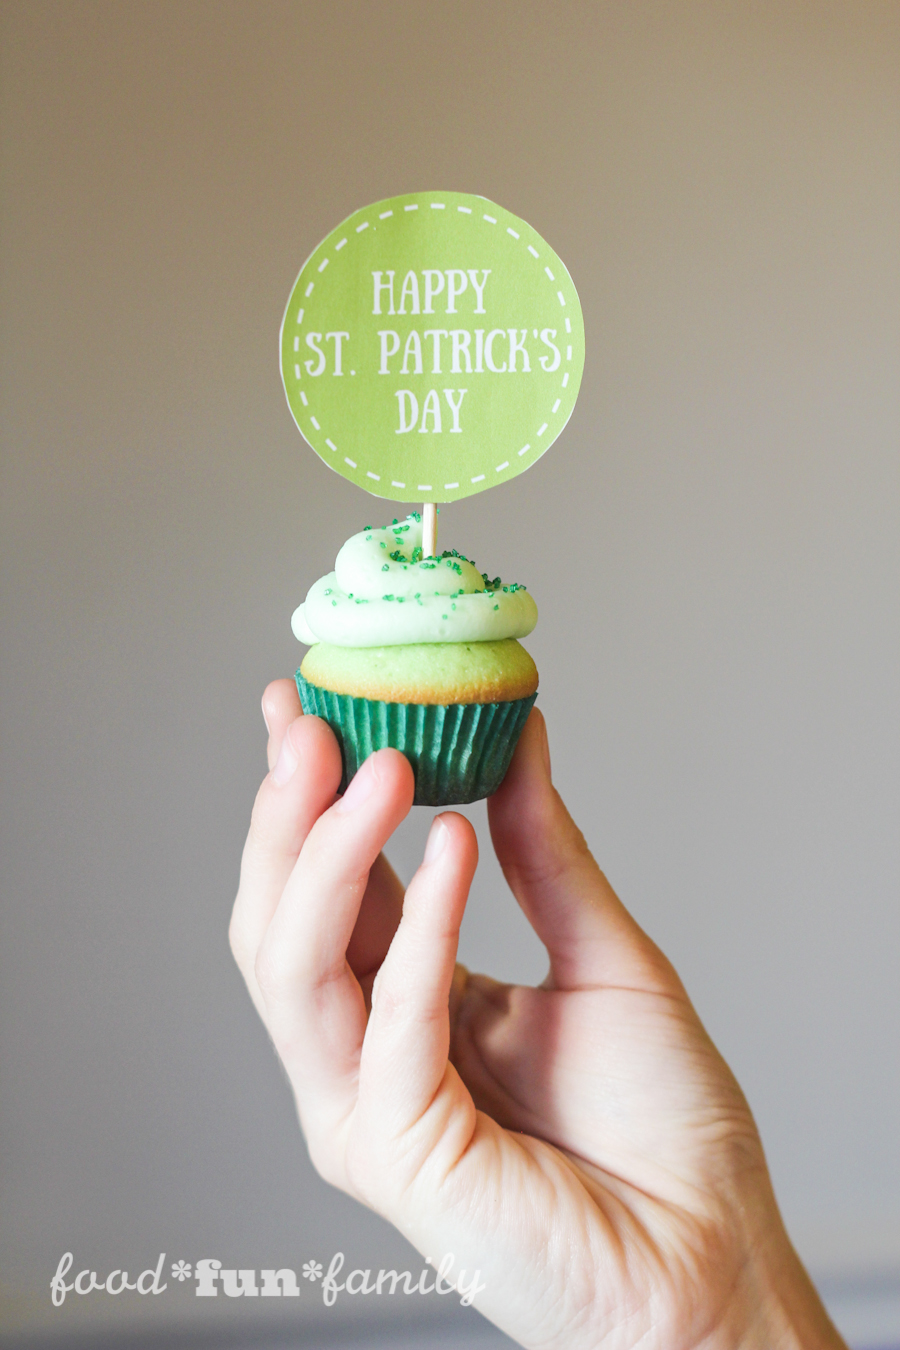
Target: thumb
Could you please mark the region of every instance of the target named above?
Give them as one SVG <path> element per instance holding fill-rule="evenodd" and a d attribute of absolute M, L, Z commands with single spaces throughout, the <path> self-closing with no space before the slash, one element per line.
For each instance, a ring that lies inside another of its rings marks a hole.
<path fill-rule="evenodd" d="M 672 992 L 681 985 L 670 964 L 626 910 L 592 856 L 583 836 L 551 782 L 549 749 L 544 716 L 534 708 L 526 724 L 504 782 L 487 805 L 493 845 L 508 884 L 551 958 L 549 983 L 561 989 L 607 985 Z"/>

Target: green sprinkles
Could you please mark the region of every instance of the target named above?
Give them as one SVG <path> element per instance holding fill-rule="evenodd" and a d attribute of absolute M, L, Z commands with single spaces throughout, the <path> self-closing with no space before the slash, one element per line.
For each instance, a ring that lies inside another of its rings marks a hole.
<path fill-rule="evenodd" d="M 463 577 L 463 563 L 475 567 L 473 561 L 456 549 L 445 549 L 438 555 L 426 559 L 421 546 L 412 547 L 407 555 L 403 550 L 400 537 L 411 530 L 410 522 L 421 523 L 422 517 L 418 511 L 411 511 L 403 524 L 395 517 L 390 526 L 378 527 L 367 525 L 362 528 L 367 542 L 373 542 L 375 530 L 393 534 L 395 548 L 387 554 L 391 563 L 397 563 L 404 572 L 412 567 L 430 571 L 443 564 L 458 577 Z M 480 572 L 484 590 L 471 592 L 462 584 L 448 595 L 438 590 L 433 591 L 434 597 L 449 600 L 451 613 L 457 611 L 457 599 L 469 594 L 480 594 L 491 600 L 499 600 L 498 591 L 511 596 L 528 588 L 517 582 L 504 584 L 500 577 L 489 578 L 487 572 Z M 422 592 L 417 592 L 412 596 L 386 594 L 382 596 L 382 601 L 402 603 L 406 600 L 413 600 L 421 607 L 423 603 Z M 358 605 L 370 603 L 365 597 L 356 597 L 352 591 L 345 597 Z M 385 562 L 381 567 L 382 572 L 391 572 L 390 562 Z M 379 547 L 388 551 L 389 544 L 379 539 Z M 324 596 L 333 597 L 333 588 L 324 589 Z M 493 612 L 500 609 L 499 603 L 492 603 Z M 332 606 L 337 608 L 338 598 L 332 598 Z M 450 614 L 442 614 L 442 620 L 449 621 Z"/>

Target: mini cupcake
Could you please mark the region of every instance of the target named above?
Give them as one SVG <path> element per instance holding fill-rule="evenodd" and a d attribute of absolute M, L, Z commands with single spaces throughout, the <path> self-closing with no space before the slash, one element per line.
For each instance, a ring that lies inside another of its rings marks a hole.
<path fill-rule="evenodd" d="M 524 586 L 491 580 L 455 550 L 430 558 L 422 557 L 422 523 L 416 512 L 385 528 L 367 528 L 347 541 L 338 554 L 334 571 L 315 583 L 291 620 L 296 637 L 311 647 L 296 675 L 303 711 L 323 718 L 332 726 L 341 747 L 344 769 L 343 788 L 370 753 L 390 745 L 410 760 L 416 779 L 415 804 L 438 806 L 471 802 L 494 793 L 501 783 L 538 688 L 538 673 L 533 661 L 517 640 L 531 632 L 537 621 L 537 607 Z"/>

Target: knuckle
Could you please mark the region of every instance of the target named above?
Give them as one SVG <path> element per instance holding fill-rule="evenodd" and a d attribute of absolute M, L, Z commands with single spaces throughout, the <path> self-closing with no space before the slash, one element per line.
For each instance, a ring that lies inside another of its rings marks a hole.
<path fill-rule="evenodd" d="M 284 974 L 283 963 L 276 948 L 270 943 L 263 941 L 256 955 L 253 967 L 257 985 L 265 997 L 275 996 L 281 992 L 284 984 Z"/>
<path fill-rule="evenodd" d="M 254 961 L 253 943 L 246 920 L 246 916 L 242 911 L 240 891 L 233 908 L 228 928 L 228 942 L 234 960 L 244 977 L 248 978 L 253 969 Z"/>
<path fill-rule="evenodd" d="M 279 841 L 279 823 L 273 816 L 271 799 L 267 787 L 268 779 L 261 786 L 252 808 L 248 836 L 248 847 L 252 850 L 268 851 Z"/>
<path fill-rule="evenodd" d="M 230 950 L 235 961 L 239 967 L 243 968 L 246 949 L 244 938 L 235 906 L 228 927 L 228 938 Z"/>
<path fill-rule="evenodd" d="M 540 888 L 553 886 L 574 871 L 587 871 L 600 876 L 599 868 L 581 831 L 566 813 L 551 832 L 533 834 L 530 848 L 525 849 L 508 865 L 510 870 L 527 885 Z"/>

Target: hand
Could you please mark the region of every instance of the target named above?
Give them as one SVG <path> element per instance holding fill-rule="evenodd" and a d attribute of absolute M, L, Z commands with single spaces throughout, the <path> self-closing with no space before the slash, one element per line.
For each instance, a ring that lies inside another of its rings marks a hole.
<path fill-rule="evenodd" d="M 549 954 L 550 972 L 539 989 L 503 985 L 455 965 L 460 923 L 478 856 L 470 822 L 450 811 L 435 817 L 422 863 L 406 893 L 380 851 L 413 803 L 413 772 L 401 754 L 388 749 L 371 756 L 339 799 L 341 761 L 334 735 L 320 719 L 302 716 L 290 682 L 278 681 L 264 696 L 270 769 L 256 800 L 230 932 L 235 957 L 289 1075 L 313 1163 L 323 1177 L 388 1218 L 426 1256 L 453 1253 L 458 1267 L 481 1272 L 476 1307 L 526 1347 L 681 1349 L 700 1347 L 842 1346 L 780 1223 L 756 1127 L 740 1089 L 701 1026 L 675 971 L 616 898 L 551 784 L 547 737 L 540 712 L 532 712 L 502 788 L 488 804 L 492 839 L 506 879 Z"/>

